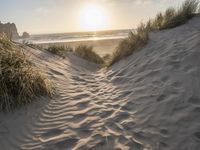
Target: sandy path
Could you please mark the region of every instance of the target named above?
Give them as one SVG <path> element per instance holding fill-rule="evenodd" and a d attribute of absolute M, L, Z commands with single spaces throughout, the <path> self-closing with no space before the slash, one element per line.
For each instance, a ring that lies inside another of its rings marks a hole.
<path fill-rule="evenodd" d="M 58 72 L 56 76 L 60 76 L 61 79 L 59 83 L 56 79 L 57 83 L 59 97 L 55 100 L 51 100 L 40 113 L 38 120 L 34 120 L 34 123 L 30 125 L 31 133 L 27 134 L 30 136 L 23 138 L 27 140 L 22 143 L 22 149 L 68 149 L 113 149 L 117 141 L 115 137 L 120 137 L 126 141 L 124 136 L 121 132 L 120 126 L 115 125 L 114 120 L 122 120 L 123 115 L 125 117 L 129 114 L 120 111 L 120 107 L 119 103 L 113 103 L 113 101 L 117 96 L 117 92 L 114 86 L 108 84 L 108 81 L 104 81 L 100 75 L 93 72 L 87 72 L 77 69 L 78 67 L 74 70 L 72 69 L 69 71 L 70 75 L 68 76 L 69 82 L 65 84 L 64 82 L 63 75 Z M 119 145 L 123 149 L 127 147 Z M 53 71 L 55 76 L 57 71 Z M 124 133 L 125 135 L 128 133 Z"/>
<path fill-rule="evenodd" d="M 57 92 L 59 94 L 50 100 L 44 99 L 18 110 L 14 113 L 0 114 L 0 149 L 5 150 L 21 149 L 26 150 L 106 150 L 192 150 L 198 150 L 200 146 L 200 95 L 199 91 L 200 87 L 200 50 L 200 32 L 195 28 L 200 28 L 200 18 L 195 18 L 187 24 L 174 29 L 152 34 L 148 45 L 141 51 L 121 61 L 108 70 L 98 70 L 97 66 L 76 57 L 70 54 L 65 60 L 42 51 L 30 49 L 31 54 L 33 61 L 45 71 L 56 82 Z"/>
<path fill-rule="evenodd" d="M 40 68 L 45 68 L 46 72 L 56 83 L 58 96 L 49 101 L 34 104 L 33 106 L 27 106 L 26 110 L 18 110 L 23 115 L 21 116 L 16 112 L 16 125 L 20 126 L 16 132 L 15 125 L 5 121 L 4 124 L 11 134 L 6 135 L 6 131 L 4 138 L 0 142 L 3 146 L 3 149 L 22 149 L 26 150 L 31 149 L 100 149 L 112 149 L 115 147 L 121 147 L 126 149 L 126 146 L 115 144 L 118 137 L 122 138 L 125 142 L 124 135 L 128 133 L 120 133 L 121 129 L 120 125 L 115 125 L 114 120 L 121 120 L 120 116 L 125 118 L 127 114 L 120 110 L 120 106 L 118 102 L 113 103 L 113 101 L 119 94 L 117 88 L 104 78 L 104 75 L 101 71 L 96 73 L 96 66 L 82 60 L 73 55 L 69 57 L 69 61 L 59 59 L 50 55 L 44 54 L 40 51 L 34 50 L 32 53 L 32 58 Z M 14 115 L 9 113 L 6 117 L 3 113 L 2 118 L 6 118 Z M 78 64 L 70 64 L 70 62 L 78 62 Z M 29 114 L 27 115 L 27 110 L 28 108 Z M 36 107 L 40 107 L 36 111 Z M 45 60 L 45 62 L 40 59 Z M 123 103 L 123 101 L 119 102 Z"/>

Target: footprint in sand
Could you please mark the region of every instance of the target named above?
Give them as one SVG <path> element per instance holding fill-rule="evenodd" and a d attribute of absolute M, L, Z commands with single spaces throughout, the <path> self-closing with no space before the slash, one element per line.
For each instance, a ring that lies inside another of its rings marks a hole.
<path fill-rule="evenodd" d="M 77 76 L 71 76 L 72 79 L 79 82 L 85 82 L 86 80 L 81 78 Z"/>
<path fill-rule="evenodd" d="M 82 93 L 82 94 L 77 95 L 72 98 L 76 100 L 77 100 L 85 98 L 90 97 L 90 95 L 86 93 Z"/>
<path fill-rule="evenodd" d="M 168 146 L 168 144 L 164 142 L 160 141 L 162 142 L 159 142 L 159 149 L 167 148 Z"/>
<path fill-rule="evenodd" d="M 51 138 L 54 137 L 55 137 L 63 133 L 63 131 L 59 129 L 51 129 L 46 132 L 42 134 L 41 139 L 43 141 L 49 141 L 47 140 Z"/>
<path fill-rule="evenodd" d="M 178 55 L 171 55 L 170 57 L 172 61 L 178 61 L 178 60 L 180 56 Z"/>
<path fill-rule="evenodd" d="M 100 134 L 96 134 L 98 135 L 93 136 L 93 139 L 96 139 L 93 141 L 91 141 L 91 145 L 94 145 L 92 146 L 90 147 L 92 148 L 88 148 L 86 149 L 97 150 L 110 150 L 114 149 L 114 138 L 111 136 L 103 136 Z"/>
<path fill-rule="evenodd" d="M 193 110 L 194 113 L 200 113 L 200 107 L 194 107 Z"/>
<path fill-rule="evenodd" d="M 193 72 L 194 71 L 194 67 L 190 65 L 186 66 L 183 68 L 183 70 L 184 72 L 189 73 Z"/>
<path fill-rule="evenodd" d="M 50 69 L 51 72 L 56 75 L 64 75 L 64 74 L 56 70 L 52 69 Z"/>
<path fill-rule="evenodd" d="M 86 114 L 82 113 L 80 114 L 74 115 L 74 117 L 73 117 L 71 122 L 76 123 L 78 123 L 86 119 L 87 115 L 86 117 Z"/>
<path fill-rule="evenodd" d="M 169 132 L 167 129 L 161 129 L 160 131 L 161 135 L 166 136 L 164 137 L 168 136 Z"/>
<path fill-rule="evenodd" d="M 165 83 L 166 82 L 169 80 L 169 76 L 165 76 L 161 78 L 161 81 Z"/>
<path fill-rule="evenodd" d="M 109 98 L 112 100 L 118 101 L 119 99 L 119 101 L 126 97 L 128 97 L 133 91 L 126 90 L 126 91 L 119 92 L 119 93 L 115 95 L 114 94 Z M 110 97 L 109 93 L 108 94 Z"/>
<path fill-rule="evenodd" d="M 129 141 L 127 145 L 131 148 L 134 148 L 136 150 L 145 150 L 142 144 L 137 141 L 136 140 L 132 138 L 130 142 Z"/>
<path fill-rule="evenodd" d="M 122 111 L 135 112 L 136 108 L 137 108 L 137 104 L 133 103 L 135 102 L 129 101 L 127 102 L 121 106 L 121 109 Z"/>
<path fill-rule="evenodd" d="M 189 98 L 188 102 L 191 104 L 196 105 L 200 105 L 200 98 L 198 97 L 193 96 Z"/>
<path fill-rule="evenodd" d="M 104 111 L 99 113 L 100 117 L 102 118 L 106 118 L 112 115 L 113 111 L 114 110 L 104 110 Z"/>
<path fill-rule="evenodd" d="M 165 100 L 167 96 L 163 94 L 161 95 L 157 98 L 158 103 L 159 102 Z"/>
<path fill-rule="evenodd" d="M 166 64 L 171 67 L 171 69 L 175 70 L 179 70 L 181 66 L 180 63 L 180 61 L 171 61 Z"/>
<path fill-rule="evenodd" d="M 180 88 L 182 86 L 181 82 L 175 81 L 177 82 L 173 82 L 171 85 L 176 88 Z"/>
<path fill-rule="evenodd" d="M 0 123 L 0 135 L 3 134 L 5 134 L 9 132 L 6 126 Z"/>
<path fill-rule="evenodd" d="M 200 132 L 195 132 L 194 135 L 197 140 L 200 140 Z"/>
<path fill-rule="evenodd" d="M 63 149 L 68 150 L 66 149 L 71 149 L 76 145 L 79 140 L 78 138 L 69 138 L 65 139 L 55 143 L 54 145 L 56 149 Z"/>
<path fill-rule="evenodd" d="M 89 107 L 88 106 L 90 103 L 89 99 L 88 101 L 81 101 L 78 103 L 78 107 L 82 109 L 83 108 Z"/>
<path fill-rule="evenodd" d="M 124 120 L 128 119 L 130 116 L 131 115 L 127 112 L 118 112 L 114 117 L 114 119 L 113 117 L 114 122 L 122 122 Z"/>
<path fill-rule="evenodd" d="M 132 121 L 127 119 L 128 120 L 124 120 L 122 123 L 122 127 L 123 125 L 124 129 L 128 130 L 132 130 L 134 127 L 136 123 Z"/>
<path fill-rule="evenodd" d="M 144 80 L 144 78 L 140 77 L 134 81 L 136 82 L 134 83 L 138 83 Z"/>

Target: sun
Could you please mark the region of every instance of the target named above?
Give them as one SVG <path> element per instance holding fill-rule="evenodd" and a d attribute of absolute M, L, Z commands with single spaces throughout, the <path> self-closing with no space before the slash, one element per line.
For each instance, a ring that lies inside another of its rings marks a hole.
<path fill-rule="evenodd" d="M 83 29 L 89 31 L 103 30 L 106 26 L 107 20 L 105 11 L 101 6 L 95 5 L 88 5 L 84 7 L 80 12 L 80 24 Z"/>

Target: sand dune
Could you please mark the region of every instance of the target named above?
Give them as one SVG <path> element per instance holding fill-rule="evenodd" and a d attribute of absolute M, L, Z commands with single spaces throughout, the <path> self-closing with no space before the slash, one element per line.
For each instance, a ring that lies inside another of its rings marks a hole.
<path fill-rule="evenodd" d="M 34 63 L 46 72 L 49 76 L 56 84 L 58 94 L 52 99 L 40 98 L 35 103 L 10 113 L 0 113 L 0 149 L 5 150 L 12 150 L 16 149 L 29 150 L 84 150 L 88 149 L 93 150 L 192 150 L 198 150 L 200 146 L 200 77 L 200 18 L 196 17 L 184 25 L 170 30 L 166 30 L 151 34 L 150 40 L 148 44 L 144 49 L 125 59 L 117 63 L 107 70 L 103 69 L 99 70 L 98 66 L 81 59 L 71 54 L 64 60 L 47 52 L 28 48 L 26 48 Z"/>

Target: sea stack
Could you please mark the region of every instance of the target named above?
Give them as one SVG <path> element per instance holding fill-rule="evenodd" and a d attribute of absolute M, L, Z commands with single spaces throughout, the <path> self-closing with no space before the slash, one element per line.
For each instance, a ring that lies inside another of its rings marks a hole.
<path fill-rule="evenodd" d="M 26 32 L 23 32 L 22 36 L 20 37 L 25 38 L 29 38 L 30 36 L 30 34 Z"/>

